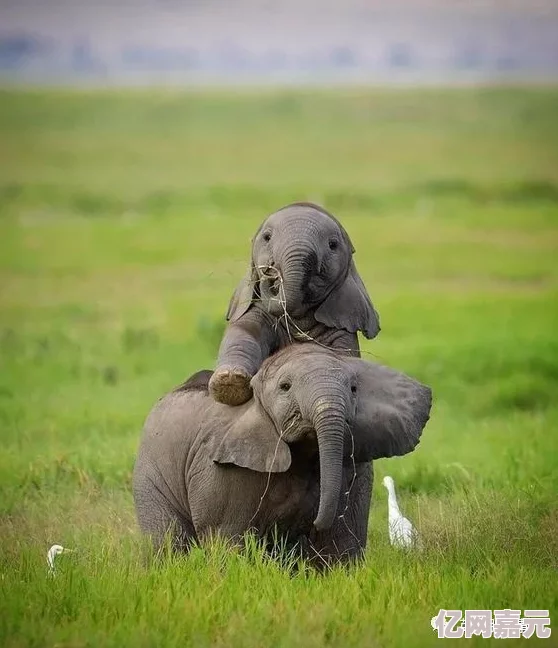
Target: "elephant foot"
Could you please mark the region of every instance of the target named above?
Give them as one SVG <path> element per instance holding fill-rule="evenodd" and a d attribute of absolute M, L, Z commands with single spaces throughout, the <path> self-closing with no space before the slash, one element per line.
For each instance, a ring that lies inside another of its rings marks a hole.
<path fill-rule="evenodd" d="M 208 385 L 210 393 L 215 401 L 225 404 L 235 406 L 245 403 L 252 397 L 252 390 L 250 384 L 251 377 L 245 370 L 235 367 L 230 367 L 226 366 L 217 369 L 213 374 Z"/>

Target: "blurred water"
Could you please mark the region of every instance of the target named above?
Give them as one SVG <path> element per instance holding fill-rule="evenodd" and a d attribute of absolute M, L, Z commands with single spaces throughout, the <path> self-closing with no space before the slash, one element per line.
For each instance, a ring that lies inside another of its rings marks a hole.
<path fill-rule="evenodd" d="M 141 0 L 90 2 L 83 0 L 0 0 L 0 81 L 27 83 L 159 84 L 256 83 L 443 83 L 557 80 L 558 76 L 558 0 L 394 0 L 386 3 L 379 0 L 286 0 L 279 2 L 248 0 L 217 1 Z"/>

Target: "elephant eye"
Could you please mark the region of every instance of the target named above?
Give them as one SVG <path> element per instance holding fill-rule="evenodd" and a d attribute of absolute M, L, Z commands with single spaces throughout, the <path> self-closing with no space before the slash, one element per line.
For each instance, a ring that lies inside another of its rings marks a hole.
<path fill-rule="evenodd" d="M 267 242 L 269 242 L 271 238 L 271 233 L 268 231 L 267 231 L 263 233 L 263 240 Z"/>
<path fill-rule="evenodd" d="M 334 239 L 333 239 L 329 241 L 329 246 L 330 250 L 334 251 L 335 250 L 338 248 L 338 242 Z"/>
<path fill-rule="evenodd" d="M 279 386 L 282 391 L 287 392 L 289 391 L 291 387 L 291 383 L 288 381 L 285 380 L 281 382 Z"/>
<path fill-rule="evenodd" d="M 351 391 L 354 395 L 355 393 L 356 395 L 357 389 L 356 385 L 352 385 L 351 387 Z"/>

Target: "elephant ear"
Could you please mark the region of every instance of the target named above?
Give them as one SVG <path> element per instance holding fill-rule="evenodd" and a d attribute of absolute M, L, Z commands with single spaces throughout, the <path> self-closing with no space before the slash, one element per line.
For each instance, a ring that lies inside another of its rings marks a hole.
<path fill-rule="evenodd" d="M 355 460 L 363 462 L 381 458 L 404 455 L 414 450 L 430 417 L 432 402 L 432 392 L 429 387 L 405 375 L 390 368 L 359 359 L 349 359 L 357 367 L 357 407 L 354 427 L 355 439 Z"/>
<path fill-rule="evenodd" d="M 278 435 L 275 427 L 271 420 L 255 400 L 253 401 L 243 414 L 238 418 L 217 447 L 211 458 L 215 462 L 221 464 L 232 464 L 255 471 L 267 473 L 271 472 L 278 473 L 287 471 L 291 463 L 291 455 L 289 447 Z"/>
<path fill-rule="evenodd" d="M 258 276 L 255 268 L 251 265 L 249 269 L 243 278 L 237 286 L 230 300 L 226 316 L 227 321 L 236 322 L 251 306 L 253 302 L 258 296 L 256 293 L 256 287 L 258 284 Z"/>
<path fill-rule="evenodd" d="M 360 331 L 369 339 L 376 337 L 380 330 L 379 316 L 372 304 L 365 287 L 357 271 L 352 258 L 346 279 L 340 286 L 334 289 L 314 313 L 315 319 L 329 327 L 337 329 L 344 329 L 352 333 Z"/>

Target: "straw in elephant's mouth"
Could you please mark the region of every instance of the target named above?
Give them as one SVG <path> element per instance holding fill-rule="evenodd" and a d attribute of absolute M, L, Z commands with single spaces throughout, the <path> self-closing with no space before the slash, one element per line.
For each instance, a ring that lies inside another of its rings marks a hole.
<path fill-rule="evenodd" d="M 280 282 L 277 278 L 274 282 L 269 285 L 269 292 L 272 296 L 276 297 L 279 295 L 280 289 Z"/>
<path fill-rule="evenodd" d="M 263 284 L 264 283 L 268 293 L 274 297 L 278 297 L 281 290 L 282 278 L 280 274 L 277 269 L 272 266 L 264 266 L 262 270 L 262 276 L 261 280 Z"/>

